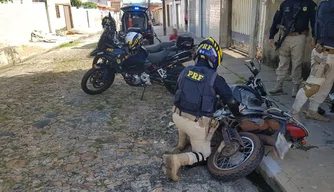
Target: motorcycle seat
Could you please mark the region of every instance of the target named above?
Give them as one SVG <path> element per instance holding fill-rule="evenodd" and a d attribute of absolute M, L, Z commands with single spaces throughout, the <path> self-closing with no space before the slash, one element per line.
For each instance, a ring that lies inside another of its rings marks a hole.
<path fill-rule="evenodd" d="M 147 59 L 148 57 L 148 59 L 150 62 L 155 64 L 163 62 L 166 58 L 166 57 L 172 52 L 168 50 L 164 50 L 156 53 L 149 53 Z"/>
<path fill-rule="evenodd" d="M 158 44 L 144 46 L 147 52 L 150 53 L 156 53 L 162 51 L 163 49 L 171 47 L 175 45 L 175 43 L 173 42 L 162 42 Z"/>
<path fill-rule="evenodd" d="M 243 114 L 243 116 L 250 115 L 258 115 L 263 114 L 263 113 L 266 109 L 265 107 L 259 106 L 251 106 L 253 107 L 248 107 L 245 109 L 244 109 L 240 112 L 242 116 Z"/>
<path fill-rule="evenodd" d="M 259 106 L 248 106 L 247 108 L 250 110 L 259 111 L 263 112 L 267 109 L 265 107 Z"/>

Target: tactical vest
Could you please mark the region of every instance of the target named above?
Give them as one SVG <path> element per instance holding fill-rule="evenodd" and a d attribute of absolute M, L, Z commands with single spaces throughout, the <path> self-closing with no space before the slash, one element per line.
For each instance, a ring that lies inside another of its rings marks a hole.
<path fill-rule="evenodd" d="M 217 75 L 216 71 L 203 66 L 190 66 L 186 68 L 180 75 L 178 83 L 178 89 L 176 92 L 174 100 L 174 105 L 182 111 L 193 115 L 197 117 L 206 116 L 211 118 L 216 110 L 217 101 L 216 92 L 213 86 Z"/>
<path fill-rule="evenodd" d="M 316 17 L 316 37 L 319 43 L 324 44 L 328 43 L 329 42 L 328 46 L 334 47 L 334 0 L 329 0 L 331 1 L 325 1 L 321 2 L 318 8 L 317 14 Z"/>

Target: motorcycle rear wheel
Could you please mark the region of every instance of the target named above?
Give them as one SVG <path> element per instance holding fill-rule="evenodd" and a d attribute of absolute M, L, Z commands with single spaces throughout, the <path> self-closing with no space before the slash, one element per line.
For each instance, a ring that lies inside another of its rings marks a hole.
<path fill-rule="evenodd" d="M 244 142 L 246 146 L 244 150 L 249 148 L 251 145 L 251 151 L 242 153 L 241 150 L 241 145 L 239 148 L 239 153 L 244 154 L 250 153 L 247 157 L 243 156 L 242 162 L 237 165 L 233 167 L 227 167 L 230 165 L 231 157 L 234 157 L 237 153 L 234 154 L 228 157 L 223 155 L 217 151 L 219 146 L 218 144 L 215 148 L 208 159 L 207 164 L 209 170 L 212 175 L 217 179 L 224 182 L 234 181 L 241 178 L 246 176 L 256 169 L 256 168 L 260 163 L 264 155 L 264 145 L 257 136 L 251 133 L 239 132 L 240 136 Z"/>

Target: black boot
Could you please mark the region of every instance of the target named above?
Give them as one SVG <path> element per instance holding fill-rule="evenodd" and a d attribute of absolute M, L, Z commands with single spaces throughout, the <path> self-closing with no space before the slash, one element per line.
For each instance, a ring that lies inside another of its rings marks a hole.
<path fill-rule="evenodd" d="M 318 109 L 318 113 L 321 115 L 323 115 L 327 112 L 325 110 L 320 107 Z"/>

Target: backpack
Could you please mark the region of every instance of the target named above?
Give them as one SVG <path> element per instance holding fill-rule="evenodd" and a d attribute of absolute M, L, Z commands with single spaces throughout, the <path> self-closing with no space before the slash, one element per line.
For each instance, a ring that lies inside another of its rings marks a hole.
<path fill-rule="evenodd" d="M 327 41 L 333 41 L 334 39 L 334 0 L 328 0 L 330 1 L 325 1 L 321 2 L 318 8 L 316 15 L 316 25 L 315 29 L 316 35 L 317 40 L 321 43 L 323 43 Z"/>

